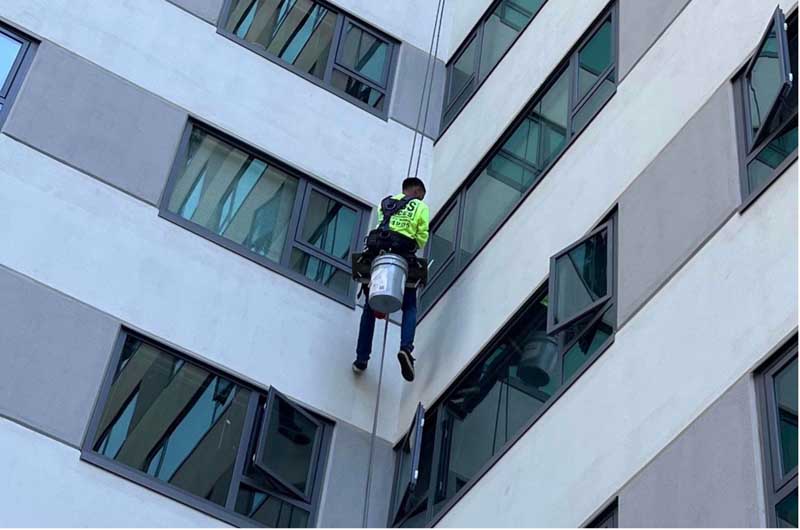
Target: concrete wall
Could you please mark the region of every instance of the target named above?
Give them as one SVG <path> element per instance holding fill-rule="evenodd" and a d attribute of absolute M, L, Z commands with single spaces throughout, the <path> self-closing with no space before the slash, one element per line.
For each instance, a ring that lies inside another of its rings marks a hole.
<path fill-rule="evenodd" d="M 766 524 L 754 381 L 749 373 L 729 389 L 679 436 L 634 477 L 619 493 L 619 527 L 661 527 L 665 528 L 706 527 L 762 527 Z"/>
<path fill-rule="evenodd" d="M 182 9 L 216 26 L 216 24 L 221 11 L 224 0 L 167 0 Z"/>
<path fill-rule="evenodd" d="M 740 202 L 738 162 L 734 116 L 732 86 L 726 82 L 658 155 L 619 198 L 619 224 L 618 323 L 622 325 L 726 220 L 738 207 Z"/>
<path fill-rule="evenodd" d="M 399 60 L 392 97 L 392 102 L 389 114 L 391 118 L 411 128 L 416 128 L 420 106 L 429 54 L 405 43 L 400 49 Z M 431 65 L 434 70 L 429 104 L 426 88 L 419 128 L 422 132 L 425 118 L 425 107 L 428 106 L 428 117 L 424 130 L 426 135 L 431 138 L 437 138 L 441 121 L 445 76 L 445 65 L 439 58 Z M 429 175 L 422 174 L 423 178 L 429 179 Z M 404 150 L 409 153 L 411 146 Z"/>
<path fill-rule="evenodd" d="M 25 88 L 17 98 L 3 132 L 29 145 L 151 204 L 157 205 L 167 179 L 187 117 L 185 112 L 144 90 L 45 40 L 39 48 L 25 81 Z"/>

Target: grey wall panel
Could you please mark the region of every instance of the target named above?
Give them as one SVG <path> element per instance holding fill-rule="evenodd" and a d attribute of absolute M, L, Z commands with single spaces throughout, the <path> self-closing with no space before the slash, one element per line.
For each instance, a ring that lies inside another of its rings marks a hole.
<path fill-rule="evenodd" d="M 619 8 L 620 16 L 619 43 L 619 71 L 618 78 L 623 79 L 638 61 L 687 4 L 691 0 L 620 0 Z"/>
<path fill-rule="evenodd" d="M 764 527 L 757 425 L 755 415 L 755 392 L 752 377 L 748 375 L 733 386 L 621 490 L 619 494 L 619 527 Z"/>
<path fill-rule="evenodd" d="M 224 0 L 166 0 L 171 3 L 200 18 L 212 24 L 216 25 L 222 6 Z"/>
<path fill-rule="evenodd" d="M 75 447 L 79 447 L 119 329 L 119 322 L 104 314 L 5 268 L 0 266 L 0 414 L 20 422 Z"/>
<path fill-rule="evenodd" d="M 157 203 L 166 180 L 187 116 L 182 110 L 79 57 L 49 42 L 42 42 L 4 129 L 5 133 L 45 153 L 152 204 Z"/>
<path fill-rule="evenodd" d="M 360 527 L 362 523 L 369 452 L 370 434 L 343 422 L 337 422 L 329 458 L 324 493 L 321 502 L 320 512 L 317 527 Z M 386 527 L 394 472 L 395 459 L 392 447 L 386 440 L 377 437 L 373 465 L 370 501 L 369 527 Z"/>
<path fill-rule="evenodd" d="M 619 319 L 622 324 L 680 267 L 731 214 L 739 205 L 738 167 L 731 86 L 725 83 L 709 100 L 626 190 L 619 200 Z"/>
<path fill-rule="evenodd" d="M 406 43 L 402 43 L 400 50 L 399 62 L 395 77 L 395 83 L 389 117 L 411 128 L 416 126 L 428 58 L 428 53 Z M 445 75 L 445 64 L 437 58 L 434 63 L 433 85 L 425 133 L 430 138 L 438 138 L 442 106 Z M 423 115 L 419 122 L 421 130 L 425 110 L 423 106 Z"/>

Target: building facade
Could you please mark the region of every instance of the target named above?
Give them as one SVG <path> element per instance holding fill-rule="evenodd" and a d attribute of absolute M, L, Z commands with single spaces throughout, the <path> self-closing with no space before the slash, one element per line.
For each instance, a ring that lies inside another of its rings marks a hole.
<path fill-rule="evenodd" d="M 400 328 L 390 320 L 368 506 L 369 526 L 607 526 L 797 526 L 797 339 L 798 317 L 797 10 L 796 0 L 410 0 L 386 3 L 370 0 L 5 0 L 0 6 L 0 306 L 0 526 L 361 527 L 379 374 L 381 331 L 365 374 L 351 372 L 361 306 L 349 261 L 375 220 L 377 206 L 418 164 L 432 215 L 428 283 L 419 294 L 416 381 L 403 382 L 394 358 Z"/>

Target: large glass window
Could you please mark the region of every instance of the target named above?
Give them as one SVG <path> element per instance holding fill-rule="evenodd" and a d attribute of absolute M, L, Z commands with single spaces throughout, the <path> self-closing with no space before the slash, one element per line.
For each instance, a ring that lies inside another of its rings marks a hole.
<path fill-rule="evenodd" d="M 15 90 L 19 87 L 32 50 L 31 40 L 18 32 L 0 24 L 0 124 L 7 113 L 7 107 L 13 98 Z"/>
<path fill-rule="evenodd" d="M 736 82 L 738 88 L 737 99 L 742 131 L 740 135 L 741 173 L 743 205 L 747 206 L 778 177 L 789 164 L 797 159 L 797 74 L 798 32 L 796 11 L 786 22 L 781 8 L 777 8 L 754 54 Z"/>
<path fill-rule="evenodd" d="M 429 256 L 439 263 L 436 277 L 433 273 L 421 297 L 421 313 L 422 317 L 459 274 L 492 237 L 513 211 L 538 183 L 570 144 L 616 91 L 615 65 L 616 17 L 613 5 L 594 25 L 576 46 L 574 52 L 562 62 L 473 173 L 434 219 Z M 454 246 L 458 250 L 450 261 L 442 260 L 435 235 L 440 232 L 455 236 Z M 450 78 L 450 89 L 474 77 L 474 70 L 460 67 Z M 472 40 L 454 64 L 459 65 L 464 57 L 472 53 Z M 498 7 L 510 5 L 502 2 Z"/>
<path fill-rule="evenodd" d="M 418 484 L 411 494 L 406 491 L 407 479 L 397 479 L 392 525 L 404 527 L 427 525 L 437 518 L 463 494 L 464 488 L 476 481 L 491 461 L 506 452 L 516 440 L 611 343 L 616 327 L 616 306 L 612 279 L 614 272 L 614 240 L 611 236 L 612 218 L 566 252 L 558 255 L 582 263 L 581 274 L 564 275 L 560 289 L 542 288 L 494 339 L 428 412 L 423 430 Z M 564 296 L 578 290 L 589 282 L 595 291 L 604 291 L 609 295 L 599 302 L 579 306 L 558 329 L 548 330 L 548 318 L 552 318 L 555 296 Z M 399 448 L 398 477 L 407 477 L 413 451 L 407 441 L 412 438 L 412 428 Z"/>
<path fill-rule="evenodd" d="M 447 74 L 442 129 L 446 128 L 455 118 L 509 49 L 539 11 L 547 0 L 496 0 L 490 7 L 447 65 Z"/>
<path fill-rule="evenodd" d="M 798 527 L 798 489 L 797 474 L 798 444 L 798 377 L 797 336 L 795 336 L 763 367 L 757 372 L 758 394 L 760 403 L 762 438 L 765 442 L 763 446 L 768 519 L 768 526 L 787 527 Z"/>
<path fill-rule="evenodd" d="M 375 114 L 385 116 L 387 111 L 391 68 L 396 45 L 391 39 L 344 14 L 326 3 L 314 0 L 229 0 L 225 13 L 220 19 L 219 32 L 238 41 L 316 82 L 333 90 Z"/>
<path fill-rule="evenodd" d="M 262 393 L 136 335 L 124 334 L 107 385 L 94 416 L 83 452 L 83 458 L 237 525 L 260 523 L 270 526 L 305 527 L 312 513 L 312 500 L 320 489 L 320 467 L 325 464 L 322 454 L 327 428 L 324 423 L 273 390 Z M 255 470 L 243 461 L 252 462 L 257 453 L 257 464 L 270 472 Z M 275 405 L 266 412 L 259 405 L 268 402 Z"/>
<path fill-rule="evenodd" d="M 176 160 L 161 209 L 162 215 L 235 251 L 349 304 L 353 305 L 353 283 L 350 278 L 350 252 L 355 246 L 367 217 L 367 209 L 275 163 L 263 155 L 256 153 L 197 124 L 190 123 L 181 149 Z"/>

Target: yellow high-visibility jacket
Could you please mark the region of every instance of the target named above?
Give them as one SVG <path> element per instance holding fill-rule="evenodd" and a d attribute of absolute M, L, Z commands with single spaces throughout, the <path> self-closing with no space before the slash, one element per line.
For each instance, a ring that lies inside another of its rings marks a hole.
<path fill-rule="evenodd" d="M 413 199 L 407 204 L 405 208 L 392 216 L 389 223 L 389 229 L 412 239 L 416 242 L 418 248 L 423 248 L 427 242 L 429 237 L 429 208 L 424 202 L 418 199 Z M 378 227 L 383 220 L 382 212 L 379 209 L 378 216 Z M 398 200 L 403 198 L 404 194 L 393 195 L 393 198 Z"/>

